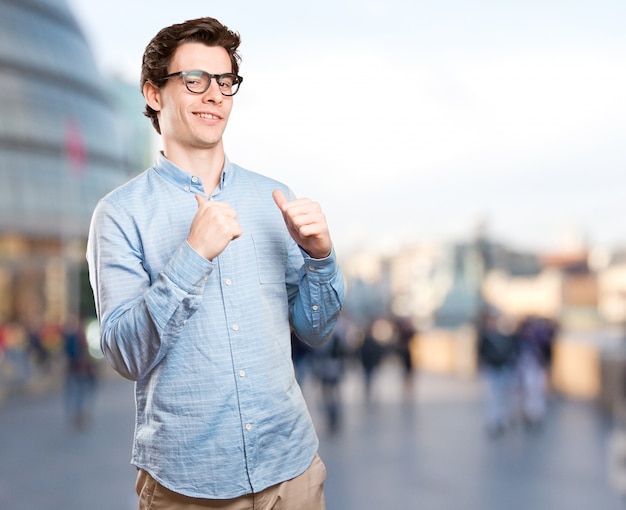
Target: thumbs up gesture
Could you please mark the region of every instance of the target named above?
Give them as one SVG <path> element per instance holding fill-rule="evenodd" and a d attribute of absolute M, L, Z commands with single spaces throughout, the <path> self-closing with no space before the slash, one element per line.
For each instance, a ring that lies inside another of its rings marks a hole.
<path fill-rule="evenodd" d="M 332 244 L 326 219 L 319 204 L 307 198 L 303 198 L 289 201 L 281 190 L 275 190 L 272 195 L 276 204 L 281 211 L 289 233 L 296 243 L 312 258 L 320 259 L 329 256 L 332 248 Z"/>
<path fill-rule="evenodd" d="M 212 260 L 226 248 L 231 241 L 241 236 L 242 230 L 236 216 L 236 212 L 226 203 L 210 201 L 197 193 L 196 197 L 198 208 L 191 225 L 188 240 L 191 247 L 207 259 Z"/>

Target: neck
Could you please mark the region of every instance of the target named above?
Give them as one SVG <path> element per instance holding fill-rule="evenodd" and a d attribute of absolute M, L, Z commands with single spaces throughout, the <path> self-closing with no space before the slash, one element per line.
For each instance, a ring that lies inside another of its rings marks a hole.
<path fill-rule="evenodd" d="M 215 189 L 220 181 L 225 161 L 225 155 L 221 145 L 210 150 L 205 149 L 197 150 L 187 150 L 180 152 L 173 150 L 168 150 L 166 146 L 163 152 L 165 157 L 180 168 L 193 175 L 199 177 L 202 181 L 206 193 L 209 194 Z"/>

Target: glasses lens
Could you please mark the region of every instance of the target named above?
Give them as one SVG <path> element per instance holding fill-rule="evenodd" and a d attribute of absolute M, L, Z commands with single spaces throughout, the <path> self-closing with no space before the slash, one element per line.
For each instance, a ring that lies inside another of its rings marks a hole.
<path fill-rule="evenodd" d="M 230 96 L 234 95 L 237 91 L 240 81 L 237 75 L 229 73 L 223 74 L 216 77 L 218 84 L 223 95 Z"/>
<path fill-rule="evenodd" d="M 207 90 L 209 83 L 210 78 L 208 74 L 202 71 L 197 71 L 188 71 L 183 74 L 184 79 L 187 87 L 189 91 L 196 93 L 202 93 Z"/>

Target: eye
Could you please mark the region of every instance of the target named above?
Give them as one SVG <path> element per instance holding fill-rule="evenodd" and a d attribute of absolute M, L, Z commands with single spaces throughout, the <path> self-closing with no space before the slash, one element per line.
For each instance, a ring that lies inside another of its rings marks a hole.
<path fill-rule="evenodd" d="M 187 72 L 185 78 L 186 82 L 189 87 L 198 88 L 202 87 L 205 82 L 206 82 L 207 78 L 202 71 L 190 71 L 192 72 Z"/>
<path fill-rule="evenodd" d="M 227 88 L 231 88 L 233 85 L 234 81 L 233 76 L 229 75 L 223 75 L 219 77 L 219 82 L 220 87 Z"/>

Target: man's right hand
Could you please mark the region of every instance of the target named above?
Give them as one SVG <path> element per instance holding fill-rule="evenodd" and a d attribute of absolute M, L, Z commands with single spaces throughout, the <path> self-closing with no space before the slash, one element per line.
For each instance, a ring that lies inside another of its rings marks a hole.
<path fill-rule="evenodd" d="M 231 241 L 241 236 L 242 230 L 240 225 L 236 218 L 236 212 L 227 203 L 211 201 L 196 193 L 198 208 L 191 225 L 189 236 L 187 240 L 191 247 L 200 254 L 209 260 L 213 260 L 217 256 L 226 248 Z"/>

